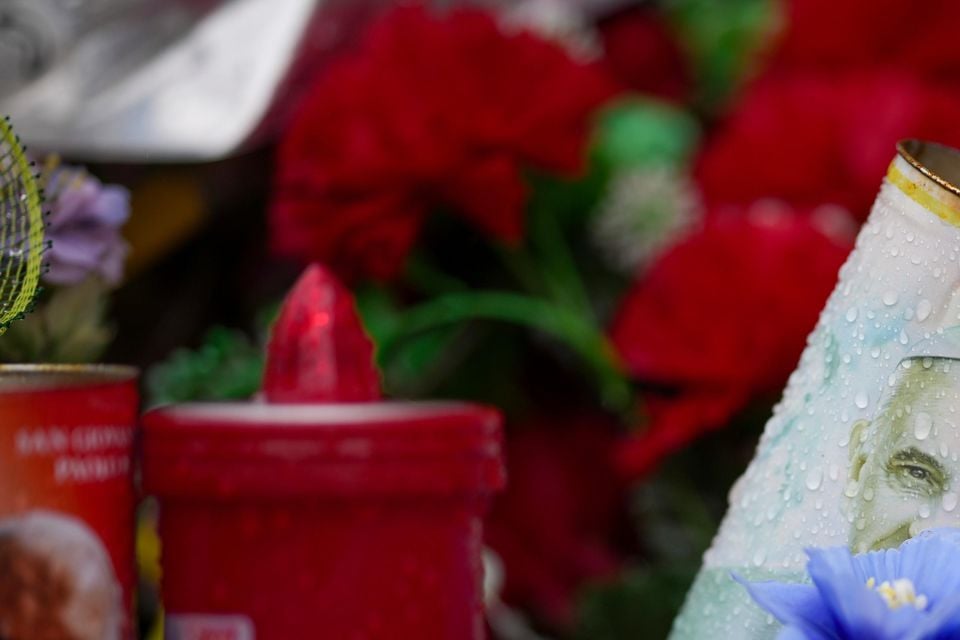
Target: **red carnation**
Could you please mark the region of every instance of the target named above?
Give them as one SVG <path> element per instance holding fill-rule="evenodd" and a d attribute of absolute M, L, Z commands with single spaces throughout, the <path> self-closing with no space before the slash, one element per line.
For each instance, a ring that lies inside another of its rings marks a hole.
<path fill-rule="evenodd" d="M 612 93 L 607 77 L 595 68 L 575 62 L 560 46 L 525 33 L 505 36 L 491 15 L 478 10 L 456 10 L 439 17 L 418 6 L 393 10 L 370 29 L 355 55 L 333 66 L 309 94 L 280 145 L 271 218 L 274 247 L 283 254 L 325 262 L 348 274 L 388 278 L 397 274 L 416 239 L 426 214 L 440 208 L 465 217 L 482 231 L 505 242 L 522 238 L 525 189 L 521 171 L 524 165 L 565 173 L 577 172 L 582 163 L 591 113 Z"/>
<path fill-rule="evenodd" d="M 841 68 L 884 66 L 900 68 L 919 76 L 936 79 L 955 79 L 960 76 L 960 52 L 955 43 L 956 26 L 960 17 L 960 4 L 953 0 L 929 0 L 921 4 L 908 0 L 847 0 L 841 3 L 830 0 L 791 0 L 786 3 L 785 29 L 774 53 L 774 66 L 832 71 Z"/>
<path fill-rule="evenodd" d="M 949 144 L 960 144 L 960 129 L 956 125 L 956 114 L 960 112 L 960 94 L 933 87 L 910 76 L 892 71 L 826 74 L 770 73 L 752 86 L 729 117 L 714 134 L 699 158 L 697 172 L 707 203 L 714 205 L 732 203 L 745 204 L 764 197 L 780 198 L 801 209 L 836 203 L 846 208 L 861 220 L 865 218 L 894 152 L 897 140 L 907 137 L 929 138 Z"/>
<path fill-rule="evenodd" d="M 598 25 L 604 48 L 604 63 L 614 77 L 631 89 L 668 99 L 680 101 L 688 97 L 692 86 L 692 75 L 690 67 L 677 39 L 659 13 L 651 7 L 634 7 L 617 13 L 605 19 Z"/>
<path fill-rule="evenodd" d="M 850 247 L 849 241 L 839 242 L 824 235 L 807 217 L 773 209 L 771 204 L 758 204 L 747 214 L 712 216 L 703 228 L 669 251 L 633 286 L 616 315 L 611 333 L 614 344 L 632 375 L 641 382 L 672 391 L 662 396 L 648 396 L 649 427 L 620 451 L 622 467 L 632 475 L 647 472 L 661 457 L 680 448 L 704 431 L 723 426 L 733 414 L 759 394 L 778 392 L 795 366 L 806 340 L 833 285 L 838 271 Z"/>
<path fill-rule="evenodd" d="M 506 492 L 496 500 L 485 527 L 486 540 L 503 561 L 505 572 L 503 599 L 510 604 L 532 610 L 542 619 L 558 626 L 564 626 L 572 622 L 576 594 L 585 583 L 609 577 L 616 572 L 622 561 L 612 544 L 618 525 L 622 523 L 623 486 L 610 464 L 616 429 L 602 418 L 565 417 L 560 419 L 543 419 L 532 424 L 520 425 L 507 440 L 508 484 Z"/>

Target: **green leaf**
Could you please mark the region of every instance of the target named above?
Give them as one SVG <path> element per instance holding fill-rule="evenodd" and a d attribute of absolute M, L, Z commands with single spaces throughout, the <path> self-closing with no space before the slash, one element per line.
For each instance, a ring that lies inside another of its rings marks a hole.
<path fill-rule="evenodd" d="M 390 363 L 403 343 L 418 334 L 448 326 L 455 326 L 474 320 L 497 321 L 527 328 L 550 336 L 568 348 L 581 360 L 597 387 L 602 403 L 612 410 L 627 413 L 632 409 L 632 389 L 612 347 L 605 335 L 580 313 L 539 298 L 503 291 L 468 291 L 441 296 L 404 311 L 390 332 L 385 333 L 379 343 L 378 357 L 382 363 Z"/>
<path fill-rule="evenodd" d="M 382 286 L 371 284 L 367 284 L 354 289 L 354 296 L 356 307 L 364 327 L 374 344 L 378 346 L 389 336 L 393 333 L 398 322 L 401 311 L 394 302 L 389 291 Z"/>
<path fill-rule="evenodd" d="M 571 178 L 566 178 L 538 172 L 529 172 L 528 177 L 531 193 L 527 208 L 531 212 L 542 211 L 554 217 L 562 227 L 568 228 L 583 220 L 601 196 L 608 178 L 607 169 L 592 155 L 587 158 L 588 164 L 582 176 Z"/>
<path fill-rule="evenodd" d="M 235 400 L 249 398 L 257 392 L 260 386 L 264 362 L 263 348 L 241 332 L 220 327 L 214 327 L 208 331 L 201 346 L 195 350 L 180 349 L 176 351 L 165 361 L 151 368 L 146 376 L 149 404 L 154 405 L 170 403 L 209 400 Z"/>
<path fill-rule="evenodd" d="M 96 278 L 89 278 L 79 284 L 55 289 L 38 304 L 34 312 L 21 321 L 10 326 L 6 333 L 0 336 L 0 359 L 11 362 L 34 362 L 79 363 L 97 361 L 113 338 L 114 333 L 106 318 L 108 288 Z"/>
<path fill-rule="evenodd" d="M 458 367 L 463 365 L 473 346 L 473 341 L 463 339 L 469 331 L 469 325 L 452 325 L 435 329 L 409 338 L 402 343 L 389 361 L 381 365 L 384 387 L 389 395 L 399 397 L 430 397 Z"/>
<path fill-rule="evenodd" d="M 663 9 L 678 31 L 687 48 L 693 56 L 700 94 L 698 100 L 709 111 L 723 103 L 738 87 L 743 79 L 753 73 L 757 60 L 757 56 L 780 26 L 780 3 L 772 0 L 664 0 Z"/>
<path fill-rule="evenodd" d="M 611 174 L 641 167 L 664 166 L 680 169 L 686 166 L 699 141 L 700 131 L 698 123 L 690 113 L 668 104 L 651 99 L 633 97 L 616 102 L 602 112 L 595 137 L 593 153 L 598 162 Z"/>
<path fill-rule="evenodd" d="M 581 599 L 579 609 L 578 624 L 575 636 L 578 640 L 622 640 L 628 638 L 664 638 L 668 636 L 673 620 L 681 606 L 698 568 L 697 564 L 683 566 L 670 564 L 659 566 L 640 567 L 627 571 L 618 581 L 588 588 Z"/>

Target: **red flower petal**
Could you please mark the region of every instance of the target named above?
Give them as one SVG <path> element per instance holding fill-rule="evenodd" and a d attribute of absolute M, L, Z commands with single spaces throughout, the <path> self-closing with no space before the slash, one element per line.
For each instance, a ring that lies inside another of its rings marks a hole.
<path fill-rule="evenodd" d="M 441 207 L 468 218 L 496 240 L 515 241 L 521 237 L 524 194 L 521 167 L 526 164 L 546 170 L 574 172 L 583 162 L 590 115 L 613 91 L 608 78 L 596 68 L 573 61 L 562 47 L 527 34 L 505 35 L 491 15 L 471 8 L 434 15 L 421 6 L 395 9 L 371 27 L 355 55 L 333 66 L 309 94 L 279 147 L 271 224 L 276 250 L 296 257 L 323 261 L 343 273 L 380 278 L 395 277 L 417 237 L 425 213 Z"/>
<path fill-rule="evenodd" d="M 668 252 L 630 290 L 615 318 L 611 332 L 612 340 L 631 373 L 642 381 L 672 385 L 693 385 L 761 391 L 778 389 L 792 369 L 836 279 L 836 275 L 850 247 L 836 244 L 801 216 L 789 215 L 761 221 L 747 215 L 714 217 L 704 227 Z"/>
<path fill-rule="evenodd" d="M 649 428 L 620 451 L 620 467 L 632 474 L 644 473 L 665 455 L 676 450 L 705 431 L 722 426 L 756 396 L 779 391 L 795 365 L 836 279 L 837 272 L 850 248 L 823 235 L 807 217 L 782 212 L 777 215 L 712 215 L 703 227 L 664 255 L 631 289 L 617 313 L 611 332 L 612 340 L 631 374 L 642 382 L 671 389 L 670 395 L 648 397 Z"/>
<path fill-rule="evenodd" d="M 481 229 L 508 242 L 519 242 L 523 233 L 523 209 L 527 188 L 513 159 L 508 156 L 490 158 L 472 165 L 443 189 L 445 199 L 458 204 L 465 217 L 471 220 Z"/>
<path fill-rule="evenodd" d="M 398 193 L 364 198 L 288 198 L 275 204 L 272 214 L 273 246 L 280 253 L 326 259 L 330 265 L 346 278 L 366 275 L 382 279 L 394 278 L 402 269 L 406 256 L 414 242 L 423 218 L 422 211 L 414 208 Z"/>
<path fill-rule="evenodd" d="M 633 90 L 651 94 L 667 99 L 679 101 L 689 96 L 692 86 L 692 74 L 687 60 L 676 39 L 659 13 L 649 6 L 638 6 L 617 13 L 601 22 L 599 27 L 604 47 L 604 64 L 617 79 Z"/>
<path fill-rule="evenodd" d="M 749 397 L 743 389 L 720 388 L 688 391 L 675 398 L 660 398 L 651 395 L 645 398 L 649 422 L 645 431 L 621 443 L 616 454 L 616 467 L 626 477 L 635 478 L 651 472 L 663 459 L 680 450 L 705 432 L 724 427 L 733 415 L 747 404 Z"/>
<path fill-rule="evenodd" d="M 610 464 L 616 429 L 603 418 L 578 416 L 561 418 L 547 417 L 530 424 L 515 425 L 507 441 L 507 458 L 510 480 L 506 492 L 497 498 L 485 526 L 486 542 L 499 554 L 505 566 L 504 599 L 509 603 L 531 609 L 540 617 L 561 627 L 572 622 L 576 595 L 585 583 L 608 577 L 616 571 L 622 560 L 612 544 L 622 517 L 623 485 Z"/>
<path fill-rule="evenodd" d="M 947 144 L 960 144 L 960 131 L 955 124 L 955 114 L 960 111 L 960 94 L 929 86 L 906 74 L 884 71 L 806 74 L 772 72 L 749 88 L 736 109 L 716 131 L 698 160 L 697 174 L 708 203 L 715 205 L 727 203 L 747 204 L 761 198 L 777 197 L 798 208 L 813 208 L 822 204 L 839 204 L 861 219 L 865 219 L 898 140 L 907 137 L 928 137 Z"/>
<path fill-rule="evenodd" d="M 829 0 L 792 0 L 786 3 L 785 30 L 775 51 L 773 64 L 779 67 L 810 69 L 833 72 L 840 68 L 874 68 L 880 65 L 902 69 L 917 77 L 956 79 L 960 74 L 960 52 L 954 42 L 955 25 L 960 18 L 960 5 L 953 0 L 930 0 L 921 4 L 900 0 L 849 0 L 840 3 Z"/>

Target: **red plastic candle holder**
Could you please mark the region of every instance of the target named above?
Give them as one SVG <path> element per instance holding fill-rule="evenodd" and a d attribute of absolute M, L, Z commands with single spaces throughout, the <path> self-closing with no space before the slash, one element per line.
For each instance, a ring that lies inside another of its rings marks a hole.
<path fill-rule="evenodd" d="M 481 545 L 482 517 L 490 496 L 504 485 L 501 418 L 494 409 L 469 404 L 385 402 L 317 405 L 233 404 L 182 405 L 150 411 L 144 418 L 144 488 L 159 499 L 163 573 L 162 586 L 168 636 L 179 639 L 284 640 L 323 638 L 342 640 L 469 640 L 483 638 Z"/>

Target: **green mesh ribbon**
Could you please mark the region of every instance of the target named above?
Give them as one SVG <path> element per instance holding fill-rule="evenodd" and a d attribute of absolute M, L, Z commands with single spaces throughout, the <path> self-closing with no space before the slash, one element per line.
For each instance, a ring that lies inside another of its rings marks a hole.
<path fill-rule="evenodd" d="M 33 168 L 18 137 L 14 133 L 8 118 L 1 118 L 0 123 L 0 335 L 6 330 L 10 323 L 22 317 L 34 302 L 39 291 L 43 252 L 45 247 L 44 236 L 45 221 L 42 211 L 42 198 Z"/>

